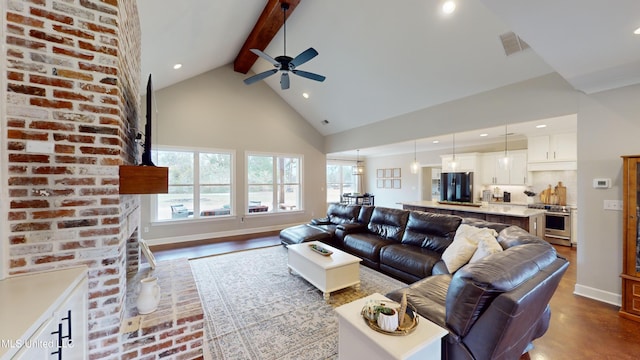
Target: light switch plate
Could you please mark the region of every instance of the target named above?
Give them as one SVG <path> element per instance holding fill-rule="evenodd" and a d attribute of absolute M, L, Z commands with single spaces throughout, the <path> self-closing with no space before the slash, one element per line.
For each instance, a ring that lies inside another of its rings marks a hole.
<path fill-rule="evenodd" d="M 620 200 L 604 200 L 604 206 L 603 206 L 605 210 L 622 211 L 623 207 L 623 202 Z"/>

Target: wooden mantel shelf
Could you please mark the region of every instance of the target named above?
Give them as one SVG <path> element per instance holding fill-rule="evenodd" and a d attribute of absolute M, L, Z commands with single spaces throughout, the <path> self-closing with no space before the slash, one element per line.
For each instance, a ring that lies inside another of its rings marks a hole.
<path fill-rule="evenodd" d="M 119 168 L 119 194 L 149 194 L 168 193 L 168 167 L 121 165 Z"/>

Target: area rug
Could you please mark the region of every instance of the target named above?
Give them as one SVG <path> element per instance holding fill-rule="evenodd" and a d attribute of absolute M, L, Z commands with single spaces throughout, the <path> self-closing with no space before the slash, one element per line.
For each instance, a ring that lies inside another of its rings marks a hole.
<path fill-rule="evenodd" d="M 359 290 L 351 287 L 332 293 L 328 302 L 324 301 L 322 293 L 298 275 L 289 273 L 287 267 L 287 250 L 282 245 L 268 248 L 245 251 L 191 260 L 191 266 L 202 302 L 205 315 L 205 346 L 213 359 L 337 359 L 338 343 L 338 320 L 333 308 L 376 292 L 384 294 L 404 286 L 405 284 L 361 265 L 360 269 L 361 283 Z"/>

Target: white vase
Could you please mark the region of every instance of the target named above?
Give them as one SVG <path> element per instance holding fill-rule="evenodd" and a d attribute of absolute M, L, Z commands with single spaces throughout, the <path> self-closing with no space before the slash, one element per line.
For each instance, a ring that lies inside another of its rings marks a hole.
<path fill-rule="evenodd" d="M 385 331 L 391 332 L 395 331 L 398 327 L 398 316 L 396 310 L 392 309 L 393 314 L 389 315 L 383 313 L 379 313 L 377 323 L 380 328 Z"/>
<path fill-rule="evenodd" d="M 138 309 L 138 313 L 142 315 L 151 313 L 156 310 L 160 301 L 160 288 L 157 282 L 157 277 L 148 277 L 140 280 L 140 291 L 136 303 Z"/>

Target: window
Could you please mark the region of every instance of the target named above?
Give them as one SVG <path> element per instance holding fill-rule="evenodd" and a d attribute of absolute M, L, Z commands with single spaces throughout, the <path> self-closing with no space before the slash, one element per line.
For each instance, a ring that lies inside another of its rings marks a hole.
<path fill-rule="evenodd" d="M 232 171 L 233 157 L 231 152 L 224 151 L 162 150 L 154 150 L 155 165 L 169 167 L 169 194 L 156 194 L 155 211 L 155 219 L 161 221 L 166 220 L 203 218 L 229 215 L 233 214 L 232 199 Z"/>
<path fill-rule="evenodd" d="M 247 213 L 275 212 L 282 212 L 302 209 L 301 202 L 301 156 L 258 154 L 249 154 L 247 157 L 247 192 L 248 196 Z"/>
<path fill-rule="evenodd" d="M 327 175 L 327 203 L 337 202 L 341 202 L 341 197 L 343 193 L 350 193 L 355 192 L 356 186 L 356 176 L 353 175 L 354 165 L 350 164 L 345 164 L 338 162 L 328 162 L 326 171 Z"/>

